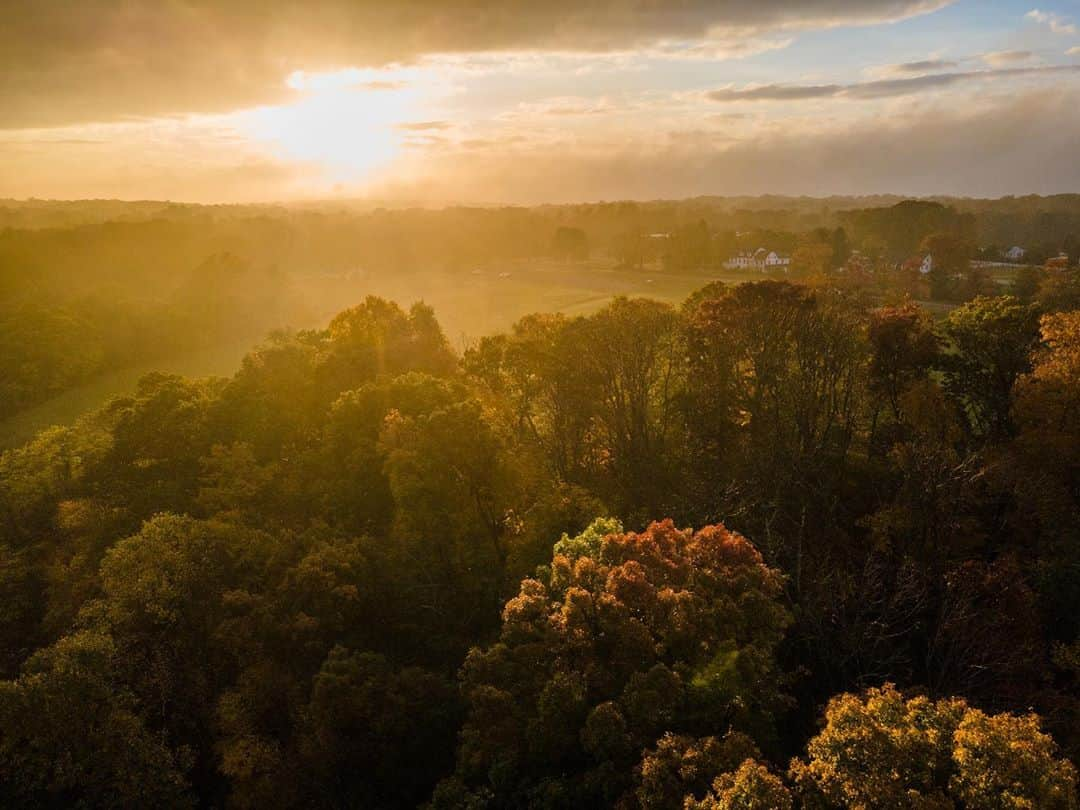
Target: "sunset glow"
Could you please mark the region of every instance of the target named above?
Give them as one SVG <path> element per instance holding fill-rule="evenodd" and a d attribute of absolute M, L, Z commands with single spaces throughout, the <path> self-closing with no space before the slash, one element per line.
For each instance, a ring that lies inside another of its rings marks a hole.
<path fill-rule="evenodd" d="M 146 4 L 123 15 L 106 5 L 57 18 L 40 15 L 33 4 L 0 34 L 0 47 L 13 61 L 0 83 L 0 195 L 164 197 L 192 200 L 293 199 L 343 195 L 519 202 L 729 193 L 866 193 L 885 189 L 913 194 L 987 194 L 1064 191 L 1080 179 L 1072 154 L 1080 132 L 1080 8 L 1068 0 L 1037 8 L 1012 0 L 987 5 L 973 0 L 831 0 L 825 3 L 689 3 L 682 14 L 652 14 L 629 2 L 569 9 L 497 4 L 484 11 L 451 5 L 430 16 L 423 3 L 327 5 L 302 15 L 289 7 L 257 18 L 218 5 Z M 70 45 L 26 50 L 36 31 L 67 25 Z M 141 65 L 138 71 L 117 73 L 119 64 Z"/>
<path fill-rule="evenodd" d="M 414 87 L 387 80 L 366 79 L 359 71 L 345 71 L 337 73 L 308 75 L 300 73 L 291 75 L 287 83 L 301 95 L 294 102 L 279 106 L 262 107 L 234 115 L 237 129 L 255 145 L 266 147 L 279 160 L 312 164 L 319 167 L 334 183 L 354 183 L 368 181 L 378 170 L 387 168 L 400 153 L 403 134 L 396 128 L 421 112 L 421 92 Z"/>

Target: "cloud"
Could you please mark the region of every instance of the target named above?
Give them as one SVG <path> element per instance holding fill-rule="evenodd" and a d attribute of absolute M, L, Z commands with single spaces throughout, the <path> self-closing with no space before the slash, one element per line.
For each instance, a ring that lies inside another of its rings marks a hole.
<path fill-rule="evenodd" d="M 809 194 L 814 196 L 887 192 L 908 195 L 950 194 L 968 196 L 994 196 L 1023 193 L 1065 193 L 1080 187 L 1080 163 L 1073 158 L 1080 131 L 1080 92 L 1061 87 L 1011 95 L 1002 102 L 966 109 L 951 102 L 928 106 L 911 102 L 901 115 L 867 118 L 853 124 L 845 123 L 811 134 L 793 126 L 731 142 L 698 136 L 692 131 L 665 141 L 620 139 L 583 146 L 556 143 L 522 161 L 520 154 L 494 147 L 470 153 L 455 150 L 436 156 L 425 172 L 418 173 L 413 184 L 400 182 L 375 190 L 373 194 L 435 200 L 479 200 L 520 203 L 671 198 L 705 195 Z"/>
<path fill-rule="evenodd" d="M 984 53 L 981 57 L 983 61 L 995 67 L 1008 64 L 1027 61 L 1033 58 L 1033 52 L 1026 50 L 1009 50 Z"/>
<path fill-rule="evenodd" d="M 597 127 L 571 133 L 561 126 L 544 133 L 487 128 L 464 140 L 443 137 L 438 128 L 404 133 L 408 152 L 372 185 L 356 186 L 354 192 L 387 198 L 485 203 L 565 202 L 574 200 L 679 198 L 701 194 L 851 194 L 870 193 L 987 195 L 1070 192 L 1080 186 L 1080 162 L 1075 160 L 1075 145 L 1080 139 L 1080 86 L 1059 81 L 999 94 L 969 93 L 959 97 L 899 99 L 888 116 L 864 112 L 853 104 L 844 116 L 822 115 L 816 104 L 807 106 L 803 117 L 772 118 L 715 105 L 716 112 L 664 119 L 662 132 L 654 126 Z M 293 199 L 333 194 L 333 182 L 317 166 L 277 161 L 232 141 L 218 123 L 207 121 L 198 132 L 183 134 L 192 123 L 178 122 L 174 131 L 162 132 L 163 123 L 96 125 L 70 129 L 0 132 L 0 196 L 168 198 L 201 201 Z M 54 140 L 94 140 L 100 143 L 57 145 Z M 198 145 L 193 153 L 184 142 Z"/>
<path fill-rule="evenodd" d="M 711 91 L 706 94 L 708 99 L 719 102 L 748 101 L 791 101 L 835 97 L 841 95 L 847 87 L 839 84 L 815 85 L 787 85 L 771 84 L 740 89 L 732 88 L 725 88 Z"/>
<path fill-rule="evenodd" d="M 954 61 L 941 59 L 928 59 L 884 66 L 874 71 L 882 75 L 891 75 L 895 76 L 914 75 L 950 70 L 958 67 L 958 63 Z"/>
<path fill-rule="evenodd" d="M 392 81 L 373 81 L 356 85 L 357 89 L 372 91 L 389 91 L 400 90 L 407 86 L 406 82 Z"/>
<path fill-rule="evenodd" d="M 1078 30 L 1076 25 L 1067 21 L 1063 18 L 1055 13 L 1042 11 L 1038 9 L 1033 9 L 1024 16 L 1040 24 L 1048 26 L 1051 31 L 1056 34 L 1071 35 L 1076 34 Z"/>
<path fill-rule="evenodd" d="M 733 39 L 724 39 L 712 41 L 663 41 L 642 52 L 653 58 L 674 60 L 697 61 L 718 61 L 745 58 L 772 51 L 787 49 L 795 40 L 791 37 L 744 37 L 740 36 Z"/>
<path fill-rule="evenodd" d="M 1061 65 L 1057 66 L 1003 69 L 931 74 L 909 78 L 877 80 L 848 84 L 796 85 L 774 84 L 741 88 L 722 88 L 708 92 L 705 97 L 716 102 L 793 101 L 828 98 L 870 100 L 904 96 L 946 88 L 958 84 L 1007 78 L 1019 78 L 1080 73 L 1080 65 Z"/>
<path fill-rule="evenodd" d="M 236 151 L 225 155 L 208 150 L 195 158 L 164 151 L 148 150 L 109 134 L 99 141 L 49 138 L 28 140 L 21 137 L 14 141 L 0 140 L 0 198 L 36 196 L 42 198 L 66 199 L 91 196 L 100 198 L 147 199 L 218 203 L 262 201 L 298 197 L 323 180 L 317 168 L 306 164 L 287 163 L 259 155 Z"/>
<path fill-rule="evenodd" d="M 447 130 L 453 125 L 447 121 L 420 121 L 418 122 L 407 122 L 398 124 L 396 128 L 403 131 L 414 132 L 420 132 L 436 130 Z"/>
<path fill-rule="evenodd" d="M 521 102 L 514 108 L 497 117 L 504 120 L 526 119 L 536 117 L 557 117 L 561 118 L 599 115 L 617 112 L 624 112 L 633 108 L 633 105 L 623 101 L 615 102 L 606 97 L 561 96 L 542 99 L 534 102 Z"/>
<path fill-rule="evenodd" d="M 190 0 L 4 0 L 4 24 L 0 28 L 0 129 L 171 114 L 223 112 L 245 106 L 276 103 L 297 92 L 283 83 L 295 71 L 324 71 L 407 62 L 434 54 L 512 51 L 570 51 L 601 52 L 700 43 L 719 48 L 784 32 L 893 21 L 939 9 L 953 0 L 681 0 L 676 4 L 631 0 L 313 0 L 301 4 L 288 0 L 196 2 Z"/>

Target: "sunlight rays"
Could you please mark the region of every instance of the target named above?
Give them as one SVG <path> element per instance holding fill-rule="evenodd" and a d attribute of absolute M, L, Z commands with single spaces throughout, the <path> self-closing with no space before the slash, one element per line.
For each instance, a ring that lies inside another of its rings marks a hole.
<path fill-rule="evenodd" d="M 404 142 L 398 127 L 424 114 L 425 88 L 406 79 L 401 72 L 349 69 L 331 73 L 309 74 L 299 71 L 289 75 L 286 84 L 300 94 L 296 101 L 287 105 L 260 107 L 234 114 L 236 129 L 257 144 L 269 148 L 278 158 L 315 164 L 335 182 L 346 183 L 362 182 L 394 162 Z"/>

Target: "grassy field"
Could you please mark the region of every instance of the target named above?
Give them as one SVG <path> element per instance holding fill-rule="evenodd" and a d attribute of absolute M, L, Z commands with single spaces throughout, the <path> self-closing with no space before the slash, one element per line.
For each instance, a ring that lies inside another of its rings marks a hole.
<path fill-rule="evenodd" d="M 506 330 L 522 316 L 535 312 L 563 312 L 569 314 L 587 314 L 597 310 L 618 295 L 651 297 L 677 304 L 690 293 L 717 278 L 736 284 L 747 276 L 726 275 L 677 275 L 651 271 L 616 270 L 610 263 L 592 262 L 569 264 L 546 262 L 524 262 L 516 264 L 485 267 L 454 274 L 440 272 L 399 276 L 306 276 L 295 279 L 315 317 L 309 323 L 287 324 L 297 329 L 324 326 L 336 313 L 361 301 L 366 295 L 377 295 L 399 302 L 404 308 L 421 299 L 433 307 L 451 343 L 460 351 L 484 335 Z M 182 355 L 149 364 L 118 369 L 0 422 L 0 449 L 18 446 L 47 426 L 70 423 L 84 413 L 98 407 L 112 397 L 131 392 L 140 377 L 154 370 L 191 376 L 232 375 L 243 356 L 258 339 L 252 339 Z"/>
<path fill-rule="evenodd" d="M 195 377 L 232 374 L 253 342 L 248 340 L 241 343 L 235 343 L 160 360 L 150 364 L 125 367 L 97 377 L 87 383 L 67 390 L 55 397 L 0 421 L 0 450 L 20 445 L 32 438 L 39 431 L 50 426 L 70 424 L 81 415 L 102 405 L 111 398 L 132 392 L 141 376 L 156 371 Z"/>
<path fill-rule="evenodd" d="M 320 282 L 321 290 L 310 290 L 324 321 L 342 308 L 341 301 L 357 302 L 366 294 L 379 295 L 405 305 L 422 300 L 433 307 L 449 339 L 458 349 L 482 336 L 505 330 L 524 315 L 536 312 L 560 312 L 577 315 L 597 311 L 616 296 L 646 296 L 677 304 L 694 291 L 714 280 L 736 283 L 747 279 L 747 275 L 723 274 L 672 274 L 654 270 L 644 271 L 617 269 L 610 263 L 586 262 L 571 264 L 548 262 L 523 262 L 475 269 L 450 275 L 443 273 L 374 277 L 327 278 Z"/>

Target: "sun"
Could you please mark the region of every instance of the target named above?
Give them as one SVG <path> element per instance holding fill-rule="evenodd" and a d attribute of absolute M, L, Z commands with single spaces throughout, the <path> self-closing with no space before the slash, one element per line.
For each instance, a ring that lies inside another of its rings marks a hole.
<path fill-rule="evenodd" d="M 420 89 L 406 82 L 369 71 L 351 69 L 327 74 L 292 73 L 286 84 L 299 94 L 295 101 L 281 106 L 261 107 L 244 113 L 239 126 L 252 140 L 269 148 L 281 159 L 317 164 L 333 182 L 363 182 L 391 164 L 399 154 L 402 144 L 400 126 L 421 112 Z"/>

